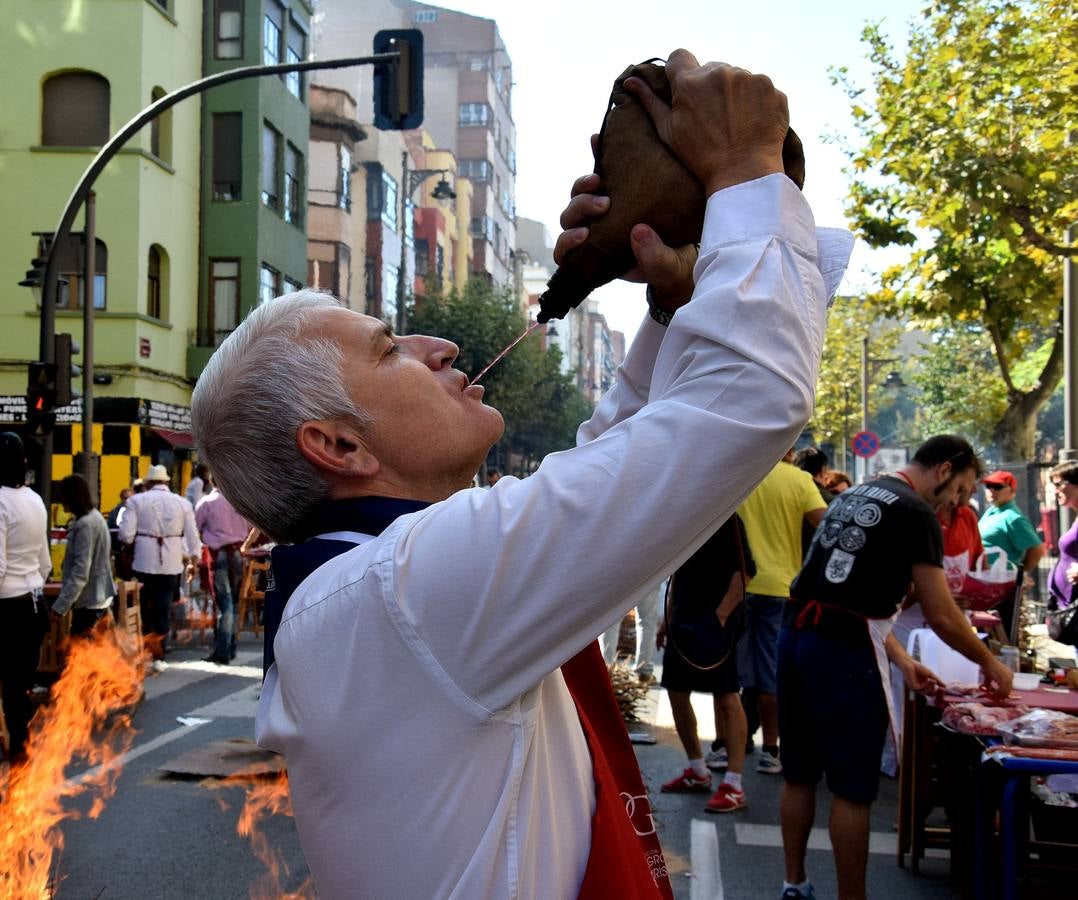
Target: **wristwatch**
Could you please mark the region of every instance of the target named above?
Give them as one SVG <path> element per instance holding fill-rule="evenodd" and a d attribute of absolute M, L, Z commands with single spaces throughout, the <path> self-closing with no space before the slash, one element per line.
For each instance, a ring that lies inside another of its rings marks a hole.
<path fill-rule="evenodd" d="M 673 318 L 674 312 L 665 309 L 659 306 L 654 294 L 652 286 L 649 284 L 646 290 L 646 299 L 650 317 L 664 327 L 668 326 Z"/>

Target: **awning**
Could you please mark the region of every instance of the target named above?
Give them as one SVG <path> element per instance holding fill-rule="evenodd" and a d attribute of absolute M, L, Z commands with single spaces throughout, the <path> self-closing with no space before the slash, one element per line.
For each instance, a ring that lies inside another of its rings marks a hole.
<path fill-rule="evenodd" d="M 195 445 L 194 440 L 192 435 L 188 433 L 158 428 L 150 428 L 149 430 L 165 441 L 174 448 L 193 448 Z"/>

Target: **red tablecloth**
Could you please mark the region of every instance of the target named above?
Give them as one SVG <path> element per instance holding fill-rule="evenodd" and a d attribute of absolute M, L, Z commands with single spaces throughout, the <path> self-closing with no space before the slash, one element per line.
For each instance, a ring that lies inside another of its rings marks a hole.
<path fill-rule="evenodd" d="M 987 611 L 983 612 L 973 612 L 970 614 L 971 624 L 976 628 L 983 631 L 990 631 L 996 626 L 1001 624 L 1001 619 L 999 615 L 993 612 Z"/>
<path fill-rule="evenodd" d="M 999 705 L 1014 706 L 1018 705 L 1060 711 L 1078 715 L 1078 690 L 1070 689 L 1059 691 L 1041 688 L 1033 691 L 1014 690 L 1003 704 L 998 704 L 988 696 L 980 699 L 953 695 L 944 695 L 942 705 L 974 701 Z"/>

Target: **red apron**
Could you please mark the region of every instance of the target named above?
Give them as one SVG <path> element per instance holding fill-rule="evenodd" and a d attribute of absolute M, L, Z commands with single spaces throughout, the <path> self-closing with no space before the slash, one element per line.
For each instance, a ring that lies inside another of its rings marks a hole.
<path fill-rule="evenodd" d="M 591 848 L 579 896 L 580 900 L 607 900 L 613 896 L 623 900 L 673 900 L 665 862 L 640 770 L 610 683 L 609 673 L 596 640 L 560 668 L 575 703 L 592 759 L 596 801 L 591 831 Z"/>

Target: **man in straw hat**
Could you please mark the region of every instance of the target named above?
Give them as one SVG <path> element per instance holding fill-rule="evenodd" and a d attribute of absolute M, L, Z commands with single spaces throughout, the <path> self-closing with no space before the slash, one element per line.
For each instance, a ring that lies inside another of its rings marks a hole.
<path fill-rule="evenodd" d="M 151 465 L 144 477 L 149 489 L 126 498 L 124 514 L 120 517 L 119 540 L 126 544 L 134 543 L 133 569 L 135 577 L 142 585 L 140 593 L 143 633 L 154 637 L 147 644 L 156 661 L 163 660 L 168 648 L 170 606 L 178 592 L 184 565 L 184 558 L 198 555 L 201 547 L 191 504 L 185 499 L 171 492 L 169 488 L 169 474 L 164 465 Z"/>

